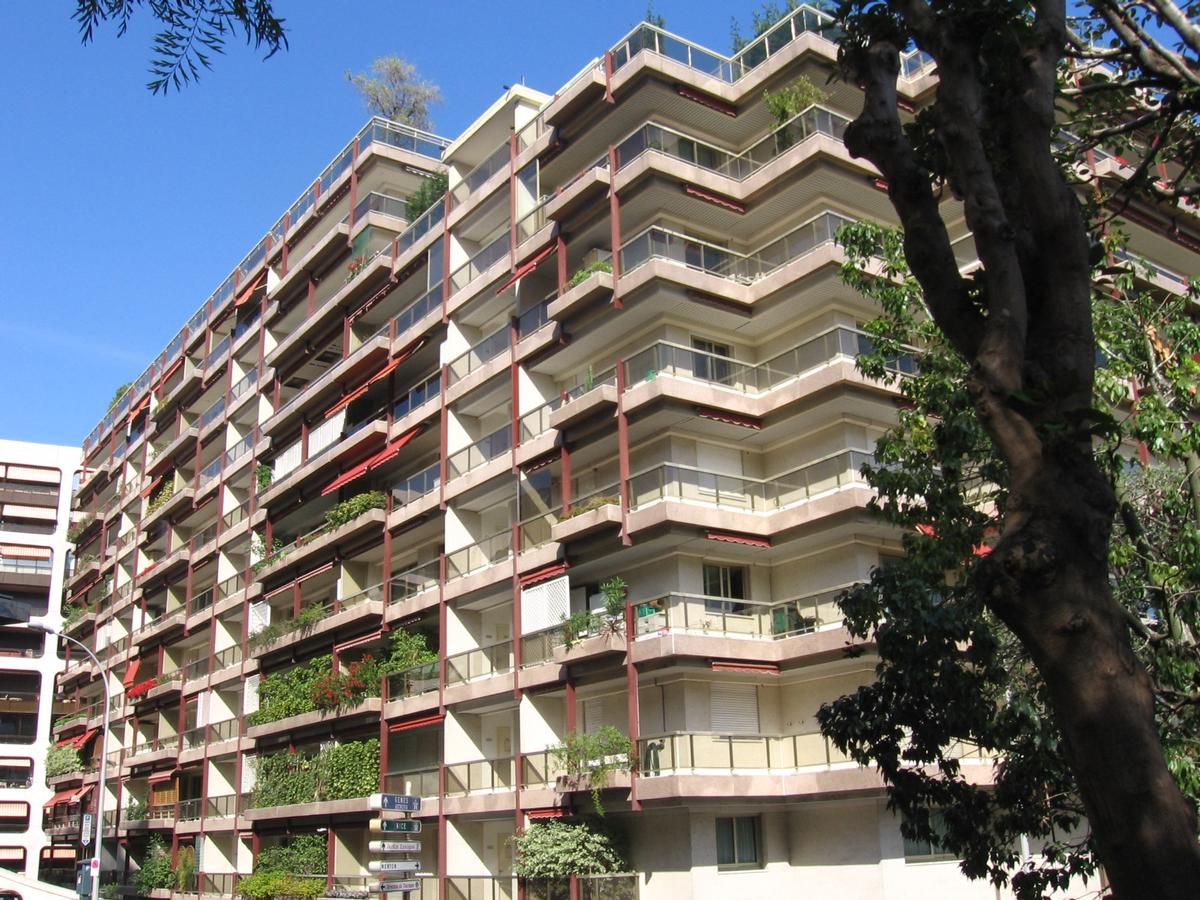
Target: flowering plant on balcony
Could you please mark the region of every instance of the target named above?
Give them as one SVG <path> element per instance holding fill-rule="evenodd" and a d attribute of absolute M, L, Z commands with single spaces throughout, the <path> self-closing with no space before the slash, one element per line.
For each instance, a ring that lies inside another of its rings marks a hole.
<path fill-rule="evenodd" d="M 127 697 L 131 699 L 135 699 L 143 696 L 159 684 L 158 676 L 139 682 L 126 690 Z"/>
<path fill-rule="evenodd" d="M 353 706 L 369 696 L 377 696 L 379 692 L 379 667 L 374 657 L 368 654 L 337 672 L 331 671 L 312 686 L 312 700 L 315 707 L 321 710 L 331 710 L 343 706 Z"/>

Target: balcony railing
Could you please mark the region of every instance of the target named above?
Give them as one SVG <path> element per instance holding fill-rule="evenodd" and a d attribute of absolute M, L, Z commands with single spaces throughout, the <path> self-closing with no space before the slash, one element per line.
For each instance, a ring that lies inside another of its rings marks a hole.
<path fill-rule="evenodd" d="M 509 640 L 446 657 L 447 684 L 457 684 L 484 677 L 511 672 L 513 668 L 513 642 Z"/>
<path fill-rule="evenodd" d="M 639 900 L 639 876 L 635 874 L 619 874 L 617 875 L 598 875 L 578 876 L 579 900 Z M 528 879 L 525 883 L 525 900 L 570 900 L 570 884 L 568 879 L 556 880 Z"/>
<path fill-rule="evenodd" d="M 389 792 L 406 794 L 423 797 L 435 797 L 439 795 L 439 776 L 440 768 L 432 768 L 409 771 L 393 772 L 385 774 L 385 790 Z"/>
<path fill-rule="evenodd" d="M 467 575 L 510 558 L 512 554 L 512 539 L 511 530 L 505 529 L 477 543 L 455 551 L 447 555 L 447 578 L 454 578 Z"/>
<path fill-rule="evenodd" d="M 506 138 L 486 159 L 474 167 L 464 178 L 457 188 L 452 192 L 457 202 L 461 203 L 498 172 L 508 168 L 510 157 L 510 141 Z"/>
<path fill-rule="evenodd" d="M 401 507 L 417 500 L 435 491 L 440 484 L 441 463 L 435 463 L 425 469 L 403 479 L 392 487 L 392 495 L 396 507 Z"/>
<path fill-rule="evenodd" d="M 827 212 L 817 216 L 785 235 L 750 253 L 744 254 L 658 226 L 651 226 L 625 243 L 620 250 L 621 273 L 625 276 L 651 259 L 661 259 L 744 284 L 750 284 L 770 274 L 785 264 L 801 257 L 819 246 L 834 243 L 838 227 L 854 221 L 837 213 Z"/>
<path fill-rule="evenodd" d="M 510 344 L 510 326 L 506 323 L 495 330 L 449 364 L 449 380 L 452 385 L 506 351 Z"/>
<path fill-rule="evenodd" d="M 512 790 L 515 786 L 515 776 L 514 758 L 485 759 L 468 762 L 446 764 L 446 795 Z"/>
<path fill-rule="evenodd" d="M 176 815 L 177 821 L 195 821 L 200 819 L 204 804 L 204 798 L 193 798 L 179 801 Z"/>
<path fill-rule="evenodd" d="M 354 209 L 354 218 L 356 223 L 362 221 L 369 212 L 375 212 L 404 221 L 407 217 L 405 200 L 380 193 L 372 192 L 360 201 Z"/>
<path fill-rule="evenodd" d="M 741 511 L 758 513 L 775 511 L 806 501 L 819 494 L 851 484 L 866 484 L 860 469 L 873 460 L 872 453 L 860 450 L 846 450 L 772 479 L 760 479 L 709 472 L 676 464 L 661 464 L 630 477 L 631 506 L 637 508 L 659 500 L 671 499 Z"/>
<path fill-rule="evenodd" d="M 163 751 L 174 751 L 178 749 L 180 741 L 178 734 L 166 737 L 149 739 L 135 744 L 129 752 L 131 758 L 141 755 Z"/>
<path fill-rule="evenodd" d="M 664 374 L 702 381 L 752 395 L 764 393 L 840 356 L 854 359 L 873 350 L 873 343 L 866 334 L 855 329 L 837 326 L 762 363 L 747 363 L 725 356 L 666 342 L 658 342 L 630 356 L 625 362 L 626 383 L 633 384 Z M 917 370 L 913 354 L 905 354 L 887 361 L 887 368 L 897 374 L 913 374 Z"/>
<path fill-rule="evenodd" d="M 207 798 L 205 806 L 205 818 L 223 818 L 235 815 L 237 810 L 237 795 L 224 795 L 220 796 Z"/>
<path fill-rule="evenodd" d="M 616 146 L 618 170 L 623 169 L 646 152 L 657 152 L 736 180 L 744 180 L 789 149 L 818 133 L 841 141 L 849 119 L 823 107 L 814 105 L 798 114 L 742 153 L 735 154 L 670 128 L 653 123 L 646 123 Z"/>
<path fill-rule="evenodd" d="M 636 634 L 640 636 L 677 631 L 716 636 L 775 640 L 815 631 L 826 626 L 841 624 L 842 615 L 835 598 L 850 585 L 778 602 L 751 601 L 696 594 L 670 593 L 635 603 Z"/>
<path fill-rule="evenodd" d="M 393 404 L 393 418 L 398 420 L 440 394 L 440 373 L 436 371 L 427 378 L 411 388 Z"/>
<path fill-rule="evenodd" d="M 511 245 L 511 234 L 507 228 L 466 262 L 451 273 L 450 280 L 452 292 L 460 289 L 488 270 L 493 265 L 508 255 Z"/>
<path fill-rule="evenodd" d="M 467 473 L 493 460 L 512 448 L 512 424 L 506 424 L 465 448 L 451 455 L 448 460 L 451 477 L 457 477 Z"/>
<path fill-rule="evenodd" d="M 387 676 L 387 695 L 389 699 L 406 699 L 439 690 L 439 663 L 435 661 L 414 666 Z"/>
<path fill-rule="evenodd" d="M 439 576 L 439 563 L 437 559 L 414 567 L 391 577 L 390 602 L 393 604 L 403 602 L 411 599 L 429 590 L 437 587 Z"/>

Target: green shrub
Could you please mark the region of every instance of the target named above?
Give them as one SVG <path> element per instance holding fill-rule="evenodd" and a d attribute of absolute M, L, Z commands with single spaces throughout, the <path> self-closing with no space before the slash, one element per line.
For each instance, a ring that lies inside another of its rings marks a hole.
<path fill-rule="evenodd" d="M 255 757 L 256 783 L 250 800 L 254 808 L 369 796 L 378 789 L 380 766 L 380 745 L 377 737 L 371 739 L 329 746 L 312 755 L 295 752 L 285 752 Z"/>
<path fill-rule="evenodd" d="M 320 878 L 302 878 L 279 872 L 256 872 L 251 875 L 242 877 L 238 883 L 237 890 L 238 896 L 255 900 L 269 900 L 275 898 L 317 898 L 325 894 L 325 880 Z"/>
<path fill-rule="evenodd" d="M 603 816 L 604 810 L 600 800 L 600 792 L 608 786 L 610 774 L 617 771 L 630 772 L 634 766 L 634 749 L 632 741 L 613 726 L 605 726 L 592 733 L 568 732 L 563 744 L 550 748 L 551 756 L 563 767 L 568 785 L 577 789 L 590 788 L 594 807 L 598 815 Z"/>
<path fill-rule="evenodd" d="M 570 824 L 554 820 L 530 824 L 525 828 L 524 833 L 512 839 L 516 852 L 515 870 L 519 876 L 535 879 L 560 879 L 575 875 L 593 875 L 614 874 L 629 871 L 621 840 L 609 832 L 597 830 L 587 823 Z"/>
<path fill-rule="evenodd" d="M 179 847 L 175 869 L 176 879 L 175 888 L 180 891 L 191 891 L 195 889 L 196 862 L 195 847 L 188 845 L 184 845 Z"/>
<path fill-rule="evenodd" d="M 173 867 L 169 851 L 161 838 L 155 836 L 149 840 L 147 851 L 140 868 L 132 877 L 132 883 L 139 894 L 148 894 L 153 890 L 173 887 L 176 883 L 176 873 Z"/>
<path fill-rule="evenodd" d="M 149 516 L 161 509 L 173 495 L 174 491 L 174 480 L 173 479 L 163 484 L 162 488 L 151 499 L 148 504 L 146 511 L 146 516 Z"/>
<path fill-rule="evenodd" d="M 255 649 L 262 647 L 286 635 L 296 631 L 307 631 L 323 620 L 326 613 L 324 606 L 319 604 L 310 604 L 302 607 L 298 615 L 292 618 L 272 622 L 257 631 L 249 637 L 249 645 Z M 265 560 L 257 564 L 262 565 Z"/>
<path fill-rule="evenodd" d="M 47 752 L 46 761 L 46 774 L 48 778 L 83 770 L 83 764 L 77 749 L 69 746 L 62 747 L 53 747 Z"/>
<path fill-rule="evenodd" d="M 327 874 L 328 852 L 327 834 L 299 834 L 290 837 L 278 845 L 261 850 L 255 863 L 255 872 L 269 872 L 310 875 L 315 874 Z"/>
<path fill-rule="evenodd" d="M 332 671 L 332 655 L 326 654 L 287 670 L 272 673 L 262 678 L 258 687 L 259 708 L 248 716 L 247 721 L 249 725 L 260 725 L 314 710 L 313 687 Z"/>
<path fill-rule="evenodd" d="M 420 633 L 409 632 L 402 628 L 395 628 L 390 633 L 391 646 L 389 656 L 380 664 L 380 675 L 387 675 L 406 670 L 415 666 L 436 661 L 438 657 L 437 653 L 428 647 L 426 636 Z"/>
<path fill-rule="evenodd" d="M 567 284 L 568 289 L 573 288 L 579 285 L 591 275 L 596 272 L 603 272 L 612 273 L 613 269 L 611 259 L 602 259 L 594 262 L 580 269 L 573 274 Z"/>
<path fill-rule="evenodd" d="M 255 471 L 256 485 L 259 493 L 263 492 L 273 482 L 273 467 L 265 463 L 260 463 L 256 465 Z"/>
<path fill-rule="evenodd" d="M 347 500 L 336 504 L 326 512 L 323 531 L 331 531 L 357 518 L 369 510 L 386 508 L 387 496 L 382 491 L 370 491 L 358 494 Z"/>
<path fill-rule="evenodd" d="M 406 197 L 406 216 L 410 223 L 417 219 L 436 202 L 440 201 L 448 189 L 448 175 L 442 171 L 423 181 L 418 190 Z"/>
<path fill-rule="evenodd" d="M 784 124 L 806 109 L 827 99 L 827 93 L 818 87 L 805 75 L 801 75 L 777 91 L 764 90 L 763 96 L 766 107 L 779 126 Z"/>
<path fill-rule="evenodd" d="M 123 818 L 130 821 L 143 821 L 149 819 L 149 804 L 141 802 L 135 799 L 131 799 L 125 809 Z"/>

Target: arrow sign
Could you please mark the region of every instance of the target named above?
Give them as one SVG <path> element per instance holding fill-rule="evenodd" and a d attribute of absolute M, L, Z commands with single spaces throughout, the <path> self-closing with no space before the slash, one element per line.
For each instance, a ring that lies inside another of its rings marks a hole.
<path fill-rule="evenodd" d="M 421 851 L 422 845 L 420 841 L 393 841 L 386 840 L 382 841 L 373 841 L 369 842 L 369 851 L 372 853 L 416 853 Z"/>
<path fill-rule="evenodd" d="M 409 795 L 387 794 L 372 794 L 369 799 L 369 807 L 374 810 L 379 810 L 409 812 L 416 812 L 421 810 L 421 798 Z"/>
<path fill-rule="evenodd" d="M 408 833 L 413 834 L 420 833 L 422 829 L 422 824 L 420 820 L 404 819 L 384 819 L 376 818 L 369 821 L 369 830 L 376 833 Z"/>
<path fill-rule="evenodd" d="M 81 834 L 80 839 L 82 845 L 86 847 L 90 844 L 92 837 L 93 814 L 87 813 L 82 816 Z"/>
<path fill-rule="evenodd" d="M 419 861 L 413 860 L 373 860 L 368 862 L 368 871 L 372 873 L 407 873 L 416 872 L 420 867 Z"/>
<path fill-rule="evenodd" d="M 421 884 L 419 880 L 414 879 L 410 880 L 384 881 L 375 883 L 371 886 L 371 890 L 375 892 L 399 892 L 420 891 Z"/>

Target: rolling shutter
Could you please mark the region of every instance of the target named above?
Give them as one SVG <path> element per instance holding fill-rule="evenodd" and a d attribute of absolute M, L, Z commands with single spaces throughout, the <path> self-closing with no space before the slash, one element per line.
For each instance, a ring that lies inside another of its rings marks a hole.
<path fill-rule="evenodd" d="M 759 719 L 757 689 L 755 684 L 714 684 L 711 688 L 711 731 L 718 735 L 759 734 Z"/>

